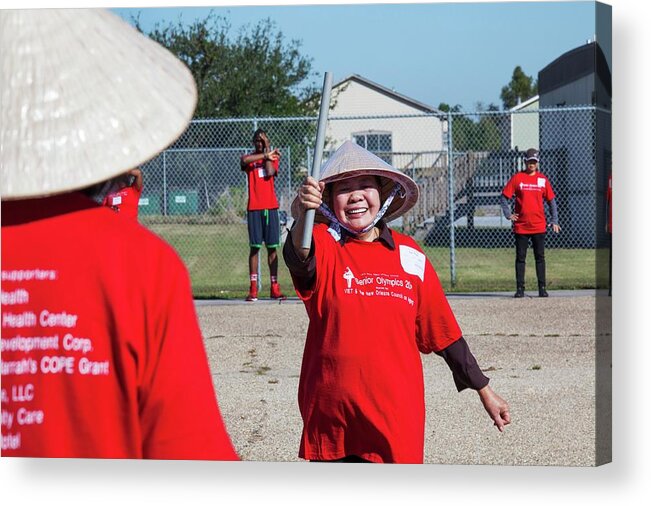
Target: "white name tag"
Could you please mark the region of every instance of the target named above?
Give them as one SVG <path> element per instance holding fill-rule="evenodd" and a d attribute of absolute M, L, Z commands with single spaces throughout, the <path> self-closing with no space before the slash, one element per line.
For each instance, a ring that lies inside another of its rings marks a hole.
<path fill-rule="evenodd" d="M 112 197 L 111 205 L 114 206 L 120 205 L 122 203 L 122 199 L 121 196 L 116 196 Z"/>
<path fill-rule="evenodd" d="M 425 263 L 426 259 L 424 254 L 417 250 L 411 247 L 403 245 L 399 246 L 401 264 L 405 272 L 418 276 L 423 282 L 424 280 Z"/>
<path fill-rule="evenodd" d="M 266 175 L 266 170 L 264 168 L 260 168 L 259 170 L 258 168 L 258 174 L 260 178 L 264 178 Z"/>
<path fill-rule="evenodd" d="M 545 178 L 538 178 L 538 186 L 541 187 L 545 187 Z"/>
<path fill-rule="evenodd" d="M 337 232 L 334 228 L 330 227 L 327 230 L 328 232 L 332 237 L 337 242 L 341 240 L 341 236 L 339 232 Z"/>

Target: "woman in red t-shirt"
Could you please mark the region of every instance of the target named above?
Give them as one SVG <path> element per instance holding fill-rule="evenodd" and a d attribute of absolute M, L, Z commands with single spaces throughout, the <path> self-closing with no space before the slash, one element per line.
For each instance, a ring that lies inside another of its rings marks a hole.
<path fill-rule="evenodd" d="M 513 222 L 513 228 L 516 246 L 516 259 L 515 263 L 516 281 L 516 292 L 514 297 L 521 298 L 525 296 L 525 267 L 527 249 L 530 240 L 532 245 L 535 259 L 539 293 L 539 297 L 549 297 L 546 288 L 546 270 L 544 248 L 547 226 L 543 202 L 547 201 L 550 207 L 552 216 L 551 221 L 552 230 L 557 234 L 560 230 L 556 201 L 554 192 L 550 183 L 546 176 L 538 171 L 539 155 L 538 151 L 534 148 L 527 150 L 525 157 L 525 170 L 516 174 L 508 181 L 503 190 L 501 198 L 501 206 L 505 217 Z M 508 201 L 515 196 L 515 210 L 512 214 Z"/>
<path fill-rule="evenodd" d="M 476 390 L 484 406 L 500 431 L 511 421 L 507 403 L 493 392 L 464 339 L 432 265 L 413 239 L 390 229 L 385 223 L 404 214 L 416 203 L 419 191 L 414 181 L 371 153 L 351 142 L 345 142 L 330 158 L 323 169 L 320 182 L 308 177 L 300 187 L 292 208 L 296 221 L 282 250 L 298 294 L 305 304 L 309 323 L 298 391 L 299 405 L 304 424 L 299 453 L 299 457 L 312 461 L 423 463 L 425 415 L 424 386 L 420 353 L 435 353 L 443 357 L 450 366 L 458 391 L 468 388 Z M 311 249 L 301 248 L 305 212 L 317 208 Z"/>

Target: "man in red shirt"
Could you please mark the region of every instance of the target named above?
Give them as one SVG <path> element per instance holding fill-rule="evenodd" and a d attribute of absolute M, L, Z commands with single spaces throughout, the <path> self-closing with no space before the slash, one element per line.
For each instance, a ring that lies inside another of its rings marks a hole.
<path fill-rule="evenodd" d="M 319 182 L 310 177 L 302 184 L 292 207 L 295 223 L 284 246 L 283 253 L 298 295 L 304 302 L 309 321 L 298 392 L 299 406 L 304 424 L 299 453 L 300 458 L 314 461 L 376 462 L 381 463 L 423 463 L 425 413 L 424 384 L 420 354 L 436 353 L 444 358 L 451 369 L 458 391 L 469 388 L 477 391 L 485 408 L 500 431 L 510 422 L 508 404 L 492 390 L 469 349 L 445 296 L 435 270 L 414 239 L 390 229 L 385 223 L 404 214 L 416 203 L 419 191 L 413 180 L 363 148 L 347 141 L 330 158 L 324 167 Z M 317 209 L 310 250 L 301 247 L 306 209 Z"/>
<path fill-rule="evenodd" d="M 271 150 L 268 135 L 261 129 L 257 129 L 253 137 L 254 151 L 241 157 L 241 169 L 246 172 L 248 184 L 247 222 L 250 246 L 249 259 L 250 287 L 246 301 L 256 301 L 258 297 L 258 254 L 264 242 L 267 248 L 270 277 L 270 295 L 272 299 L 285 299 L 278 282 L 278 262 L 277 249 L 280 244 L 280 228 L 278 208 L 279 207 L 275 192 L 274 183 L 279 167 L 279 162 L 281 154 L 278 149 Z"/>
<path fill-rule="evenodd" d="M 543 203 L 548 201 L 551 211 L 551 225 L 554 233 L 559 233 L 558 214 L 554 191 L 547 177 L 538 171 L 539 157 L 539 151 L 532 148 L 526 151 L 525 160 L 525 170 L 514 175 L 506 184 L 501 194 L 501 207 L 506 218 L 512 221 L 516 245 L 516 259 L 515 263 L 516 281 L 516 291 L 514 297 L 521 298 L 525 296 L 525 266 L 528 245 L 531 241 L 534 253 L 539 297 L 549 297 L 546 288 L 546 269 L 544 251 L 544 244 L 547 228 L 546 218 Z M 515 212 L 511 212 L 508 201 L 515 196 Z"/>
<path fill-rule="evenodd" d="M 12 10 L 2 13 L 0 88 L 9 92 L 2 108 L 3 170 L 1 176 L 2 212 L 1 397 L 2 457 L 128 458 L 238 460 L 219 410 L 191 294 L 187 270 L 174 250 L 156 235 L 98 204 L 95 199 L 115 176 L 146 161 L 175 140 L 186 128 L 196 105 L 196 86 L 188 69 L 170 53 L 106 10 Z M 24 69 L 42 69 L 36 73 L 20 72 Z"/>
<path fill-rule="evenodd" d="M 103 205 L 108 207 L 122 215 L 137 221 L 138 217 L 138 210 L 139 202 L 143 187 L 143 177 L 141 168 L 135 168 L 122 175 L 115 178 L 112 184 L 113 187 L 104 199 Z"/>

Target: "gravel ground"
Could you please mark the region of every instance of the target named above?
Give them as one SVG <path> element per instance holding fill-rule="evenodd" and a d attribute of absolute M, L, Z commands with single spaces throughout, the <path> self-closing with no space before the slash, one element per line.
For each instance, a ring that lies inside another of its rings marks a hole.
<path fill-rule="evenodd" d="M 425 463 L 575 466 L 595 466 L 595 295 L 556 296 L 552 293 L 548 299 L 533 297 L 515 301 L 509 295 L 476 297 L 452 296 L 450 302 L 467 340 L 481 367 L 490 378 L 493 389 L 510 403 L 512 422 L 501 435 L 494 427 L 473 391 L 456 392 L 449 370 L 441 358 L 435 355 L 423 356 L 427 409 Z M 302 353 L 307 327 L 307 317 L 302 304 L 294 299 L 282 303 L 226 304 L 199 303 L 197 309 L 222 414 L 237 451 L 244 461 L 296 461 L 302 424 L 296 401 Z"/>

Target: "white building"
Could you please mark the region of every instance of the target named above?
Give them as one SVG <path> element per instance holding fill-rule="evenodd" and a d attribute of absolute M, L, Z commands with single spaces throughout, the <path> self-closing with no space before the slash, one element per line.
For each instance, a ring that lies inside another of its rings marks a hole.
<path fill-rule="evenodd" d="M 566 217 L 564 230 L 572 247 L 593 247 L 598 242 L 605 241 L 605 192 L 612 161 L 612 133 L 611 128 L 612 92 L 612 78 L 609 61 L 599 43 L 595 41 L 590 42 L 564 53 L 540 71 L 538 77 L 541 109 L 561 107 L 558 112 L 541 116 L 541 167 L 554 183 L 560 215 Z M 593 106 L 596 110 L 565 110 L 561 108 Z"/>
<path fill-rule="evenodd" d="M 539 115 L 538 111 L 540 99 L 539 94 L 517 105 L 509 110 L 510 126 L 510 131 L 509 148 L 512 150 L 525 151 L 530 148 L 540 149 L 540 138 Z"/>
<path fill-rule="evenodd" d="M 328 128 L 326 134 L 326 151 L 334 150 L 346 140 L 351 140 L 373 152 L 397 168 L 404 170 L 426 168 L 435 165 L 444 146 L 445 115 L 439 110 L 398 93 L 358 75 L 352 75 L 333 85 L 332 96 L 334 105 L 329 114 Z"/>

